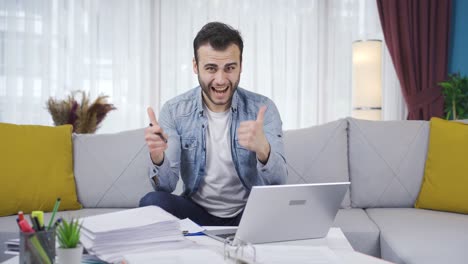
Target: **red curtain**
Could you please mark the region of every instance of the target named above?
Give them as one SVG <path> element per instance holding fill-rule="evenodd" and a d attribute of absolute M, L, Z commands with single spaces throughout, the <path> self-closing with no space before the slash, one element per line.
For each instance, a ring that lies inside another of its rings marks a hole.
<path fill-rule="evenodd" d="M 444 117 L 444 101 L 441 89 L 437 83 L 447 79 L 449 37 L 452 2 L 451 0 L 377 0 L 380 19 L 386 43 L 402 88 L 402 93 L 407 104 L 409 120 L 428 120 L 432 117 Z"/>

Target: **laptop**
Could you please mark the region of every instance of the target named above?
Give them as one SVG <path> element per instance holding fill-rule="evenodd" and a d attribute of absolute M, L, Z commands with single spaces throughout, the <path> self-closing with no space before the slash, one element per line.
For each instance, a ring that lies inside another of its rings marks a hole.
<path fill-rule="evenodd" d="M 242 217 L 238 228 L 211 230 L 203 231 L 207 236 L 223 242 L 229 237 L 234 237 L 234 243 L 241 241 L 255 244 L 295 240 L 318 238 L 325 237 L 333 223 L 342 201 L 347 191 L 350 184 L 349 182 L 339 182 L 337 183 L 326 183 L 304 184 L 261 186 L 253 187 L 250 194 Z"/>

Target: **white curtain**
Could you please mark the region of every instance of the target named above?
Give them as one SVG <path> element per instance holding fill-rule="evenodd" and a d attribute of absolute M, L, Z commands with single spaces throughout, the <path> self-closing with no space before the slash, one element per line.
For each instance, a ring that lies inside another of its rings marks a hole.
<path fill-rule="evenodd" d="M 52 125 L 52 120 L 45 107 L 47 99 L 51 96 L 58 99 L 64 99 L 74 90 L 83 90 L 89 92 L 92 100 L 101 94 L 110 96 L 110 100 L 118 109 L 109 113 L 98 132 L 112 132 L 141 127 L 146 121 L 145 106 L 149 105 L 155 68 L 153 54 L 154 33 L 153 0 L 98 0 L 67 1 L 61 0 L 0 0 L 0 28 L 1 34 L 0 67 L 0 122 Z"/>
<path fill-rule="evenodd" d="M 270 97 L 278 105 L 284 124 L 283 129 L 300 128 L 331 121 L 351 115 L 352 70 L 351 65 L 353 41 L 369 39 L 383 39 L 377 8 L 375 0 L 298 0 L 294 1 L 274 0 L 247 0 L 227 1 L 205 0 L 188 1 L 184 0 L 161 1 L 160 23 L 161 67 L 160 82 L 162 103 L 175 96 L 197 85 L 197 78 L 192 72 L 191 60 L 193 56 L 192 41 L 198 31 L 208 21 L 219 21 L 227 23 L 240 30 L 244 40 L 243 69 L 240 86 Z M 383 56 L 384 66 L 383 76 L 385 83 L 383 89 L 383 120 L 391 120 L 404 119 L 404 105 L 401 98 L 400 87 L 391 60 L 385 47 Z"/>
<path fill-rule="evenodd" d="M 293 1 L 276 0 L 138 0 L 0 0 L 0 122 L 52 125 L 52 121 L 44 105 L 50 96 L 63 100 L 71 91 L 79 89 L 91 92 L 92 99 L 101 94 L 109 95 L 111 101 L 118 109 L 109 113 L 98 133 L 114 132 L 147 126 L 146 106 L 151 105 L 158 111 L 165 101 L 199 84 L 192 71 L 193 39 L 202 26 L 209 21 L 223 21 L 240 30 L 244 39 L 243 69 L 240 86 L 265 95 L 274 100 L 281 113 L 285 129 L 306 127 L 349 116 L 351 112 L 351 44 L 356 39 L 383 39 L 375 0 L 300 0 Z M 404 109 L 399 84 L 385 48 L 383 106 L 384 119 L 404 119 Z"/>

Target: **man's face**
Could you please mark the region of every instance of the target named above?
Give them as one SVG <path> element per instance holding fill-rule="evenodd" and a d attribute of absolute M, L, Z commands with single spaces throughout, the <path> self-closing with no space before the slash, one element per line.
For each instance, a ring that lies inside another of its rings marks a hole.
<path fill-rule="evenodd" d="M 223 51 L 214 50 L 209 43 L 198 47 L 198 66 L 194 57 L 193 62 L 193 70 L 198 76 L 199 83 L 202 88 L 203 94 L 203 99 L 208 108 L 214 112 L 224 112 L 230 107 L 234 91 L 236 90 L 240 80 L 241 67 L 240 58 L 240 51 L 237 45 L 232 44 Z"/>

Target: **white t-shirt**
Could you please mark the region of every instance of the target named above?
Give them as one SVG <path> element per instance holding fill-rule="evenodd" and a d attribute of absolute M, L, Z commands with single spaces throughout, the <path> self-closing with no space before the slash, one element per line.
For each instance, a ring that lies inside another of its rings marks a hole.
<path fill-rule="evenodd" d="M 231 154 L 230 130 L 231 122 L 231 116 L 229 111 L 219 113 L 210 111 L 204 104 L 204 109 L 207 114 L 208 122 L 206 138 L 206 174 L 200 184 L 198 191 L 191 197 L 193 201 L 205 208 L 207 212 L 215 216 L 226 218 L 234 217 L 241 212 L 246 203 L 248 195 L 237 174 Z"/>

